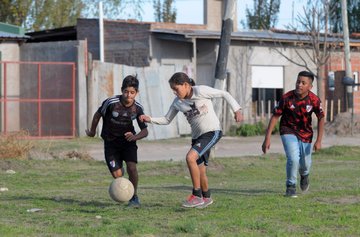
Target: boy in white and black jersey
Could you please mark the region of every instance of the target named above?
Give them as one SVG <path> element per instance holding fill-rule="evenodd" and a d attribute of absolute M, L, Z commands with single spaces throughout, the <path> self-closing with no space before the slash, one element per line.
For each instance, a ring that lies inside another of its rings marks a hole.
<path fill-rule="evenodd" d="M 101 135 L 104 141 L 105 159 L 113 178 L 124 176 L 123 161 L 125 161 L 130 180 L 133 184 L 135 190 L 134 195 L 129 202 L 129 206 L 138 207 L 141 205 L 137 193 L 138 180 L 137 163 L 137 148 L 136 141 L 142 139 L 148 135 L 147 125 L 138 118 L 144 114 L 143 108 L 135 99 L 138 93 L 139 83 L 138 79 L 133 76 L 128 76 L 124 78 L 122 85 L 122 94 L 111 97 L 106 99 L 94 114 L 91 126 L 91 128 L 86 130 L 86 134 L 91 137 L 94 137 L 96 132 L 96 128 L 101 117 L 103 120 L 103 125 Z M 141 131 L 136 134 L 132 121 L 136 119 Z"/>

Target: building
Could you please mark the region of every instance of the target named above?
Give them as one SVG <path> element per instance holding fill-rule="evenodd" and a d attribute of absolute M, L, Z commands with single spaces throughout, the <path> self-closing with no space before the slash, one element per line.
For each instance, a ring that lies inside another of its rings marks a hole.
<path fill-rule="evenodd" d="M 101 34 L 98 19 L 79 19 L 76 26 L 30 33 L 31 39 L 22 48 L 21 60 L 29 61 L 50 60 L 62 61 L 66 59 L 77 60 L 82 55 L 82 62 L 77 62 L 77 66 L 83 65 L 82 70 L 78 69 L 77 83 L 79 90 L 88 89 L 79 93 L 78 103 L 87 103 L 87 106 L 77 106 L 82 115 L 77 118 L 77 133 L 82 136 L 85 125 L 81 122 L 87 114 L 88 122 L 101 100 L 110 95 L 118 93 L 122 78 L 127 74 L 138 74 L 141 81 L 140 101 L 151 115 L 157 116 L 165 114 L 174 96 L 168 86 L 167 80 L 175 71 L 184 71 L 196 80 L 196 84 L 214 85 L 215 68 L 218 52 L 221 26 L 219 17 L 212 17 L 221 15 L 222 7 L 216 5 L 223 1 L 210 0 L 205 3 L 207 25 L 178 24 L 170 23 L 140 22 L 132 20 L 103 20 L 103 34 Z M 228 59 L 228 75 L 226 88 L 240 103 L 244 109 L 245 122 L 249 123 L 267 118 L 273 106 L 283 93 L 294 88 L 297 73 L 305 68 L 288 61 L 297 57 L 297 53 L 308 59 L 308 53 L 302 46 L 308 41 L 304 36 L 295 32 L 265 31 L 250 31 L 233 32 Z M 341 82 L 344 69 L 343 51 L 340 44 L 333 51 L 327 65 L 325 65 L 323 75 L 326 79 L 324 85 L 327 98 L 336 100 L 344 98 L 345 89 Z M 150 131 L 150 139 L 175 137 L 189 133 L 189 128 L 183 117 L 179 116 L 170 126 L 162 126 Z M 353 72 L 357 76 L 360 70 L 360 38 L 351 38 Z M 225 106 L 221 115 L 223 126 L 227 131 L 234 124 L 232 115 Z M 327 76 L 334 75 L 335 89 L 328 87 Z M 354 106 L 356 112 L 360 112 L 360 102 L 356 93 Z M 103 35 L 104 51 L 100 50 L 100 35 Z M 42 54 L 29 53 L 30 49 L 43 50 Z M 338 37 L 331 37 L 332 42 L 340 41 Z M 315 71 L 315 67 L 309 59 L 310 67 Z M 341 112 L 346 109 L 342 100 Z M 105 62 L 99 62 L 102 54 Z M 318 89 L 315 84 L 314 93 Z M 79 54 L 79 44 L 82 49 Z M 213 3 L 218 7 L 211 7 Z M 62 46 L 59 51 L 60 42 Z"/>

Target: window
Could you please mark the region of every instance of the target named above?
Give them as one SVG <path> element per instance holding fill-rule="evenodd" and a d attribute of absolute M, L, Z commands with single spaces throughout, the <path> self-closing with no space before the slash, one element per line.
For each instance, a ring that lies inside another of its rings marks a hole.
<path fill-rule="evenodd" d="M 253 111 L 258 115 L 270 114 L 275 105 L 281 97 L 283 93 L 284 82 L 283 71 L 283 66 L 252 66 L 251 73 L 252 71 L 252 91 Z"/>

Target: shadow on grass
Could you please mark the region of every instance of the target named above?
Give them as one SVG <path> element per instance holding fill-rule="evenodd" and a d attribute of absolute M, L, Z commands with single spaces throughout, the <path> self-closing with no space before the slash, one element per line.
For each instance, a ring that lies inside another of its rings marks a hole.
<path fill-rule="evenodd" d="M 250 196 L 254 196 L 258 195 L 259 196 L 269 194 L 274 194 L 279 192 L 277 191 L 265 189 L 239 189 L 219 188 L 211 188 L 210 186 L 211 191 L 214 192 L 224 194 L 237 195 Z M 165 190 L 186 191 L 192 190 L 192 186 L 181 185 L 177 185 L 175 186 L 171 186 L 151 187 L 152 186 L 141 187 L 141 189 L 148 190 L 153 190 L 158 191 Z"/>
<path fill-rule="evenodd" d="M 59 203 L 69 205 L 87 206 L 90 207 L 99 207 L 103 208 L 108 207 L 113 205 L 113 203 L 108 203 L 96 201 L 85 201 L 77 200 L 69 198 L 53 197 L 41 197 L 31 196 L 33 197 L 27 196 L 12 196 L 8 198 L 4 198 L 1 200 L 8 201 L 27 201 L 25 200 L 33 201 L 31 200 L 38 201 L 47 201 L 45 202 L 51 201 L 57 203 Z"/>

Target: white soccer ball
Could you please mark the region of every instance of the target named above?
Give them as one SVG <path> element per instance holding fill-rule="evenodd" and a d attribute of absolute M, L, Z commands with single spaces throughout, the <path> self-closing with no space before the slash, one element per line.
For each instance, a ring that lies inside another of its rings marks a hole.
<path fill-rule="evenodd" d="M 133 197 L 134 193 L 134 186 L 127 178 L 121 177 L 114 179 L 111 183 L 109 187 L 109 193 L 111 198 L 115 201 L 120 202 L 124 202 L 128 201 Z"/>

